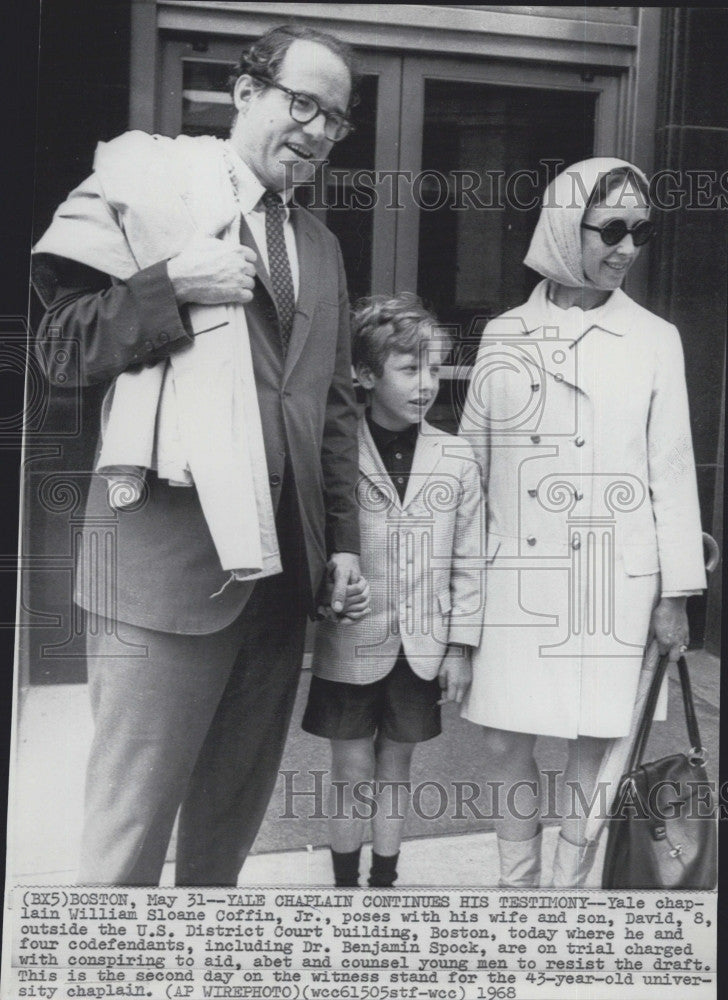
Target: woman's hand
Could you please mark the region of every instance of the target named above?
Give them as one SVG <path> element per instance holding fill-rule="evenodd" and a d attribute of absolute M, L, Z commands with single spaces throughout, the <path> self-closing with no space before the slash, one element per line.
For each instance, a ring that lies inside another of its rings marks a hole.
<path fill-rule="evenodd" d="M 660 655 L 667 653 L 671 662 L 676 662 L 687 650 L 689 642 L 689 629 L 686 608 L 686 597 L 663 597 L 653 610 L 648 637 L 648 643 L 654 637 L 657 642 Z"/>

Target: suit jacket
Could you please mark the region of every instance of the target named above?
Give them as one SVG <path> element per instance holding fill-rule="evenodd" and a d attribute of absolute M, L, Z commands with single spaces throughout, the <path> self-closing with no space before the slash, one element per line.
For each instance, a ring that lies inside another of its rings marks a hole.
<path fill-rule="evenodd" d="M 342 259 L 337 239 L 305 209 L 293 208 L 292 215 L 300 266 L 300 289 L 288 352 L 283 356 L 278 333 L 276 312 L 269 276 L 259 263 L 253 301 L 246 308 L 272 499 L 277 508 L 286 467 L 293 473 L 310 586 L 309 605 L 319 586 L 327 557 L 332 551 L 358 551 L 358 520 L 351 489 L 356 478 L 356 412 L 351 383 L 348 300 Z M 139 626 L 173 632 L 201 634 L 219 630 L 235 619 L 244 606 L 254 584 L 233 582 L 220 592 L 228 577 L 221 568 L 194 488 L 173 487 L 149 474 L 146 493 L 136 509 L 114 510 L 108 505 L 105 479 L 92 474 L 84 521 L 75 600 L 85 609 Z M 48 311 L 38 329 L 37 348 L 51 382 L 65 387 L 106 381 L 132 365 L 159 360 L 189 338 L 166 273 L 166 262 L 147 267 L 120 285 L 80 265 L 42 254 L 34 260 L 35 282 Z M 255 245 L 246 226 L 240 231 L 243 242 Z"/>
<path fill-rule="evenodd" d="M 414 672 L 426 679 L 435 677 L 449 642 L 477 645 L 481 635 L 484 562 L 485 512 L 477 465 L 467 444 L 423 422 L 418 438 L 404 501 L 400 500 L 373 441 L 365 419 L 359 422 L 359 480 L 356 487 L 361 533 L 361 566 L 370 586 L 372 614 L 346 627 L 325 621 L 318 624 L 312 667 L 315 674 L 326 679 L 360 684 L 371 683 L 386 675 L 393 666 L 401 645 Z"/>

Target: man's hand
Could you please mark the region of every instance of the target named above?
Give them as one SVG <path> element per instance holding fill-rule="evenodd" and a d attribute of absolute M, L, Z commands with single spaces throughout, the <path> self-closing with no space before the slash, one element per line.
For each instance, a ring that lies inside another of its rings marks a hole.
<path fill-rule="evenodd" d="M 689 642 L 689 630 L 685 597 L 663 597 L 653 610 L 648 637 L 648 644 L 652 637 L 656 639 L 660 655 L 667 653 L 671 662 L 676 662 L 687 649 Z"/>
<path fill-rule="evenodd" d="M 248 247 L 234 244 L 211 237 L 202 237 L 194 240 L 180 253 L 168 261 L 167 271 L 178 304 L 189 303 L 207 304 L 246 303 L 252 301 L 255 275 L 254 263 L 257 258 L 256 253 Z"/>
<path fill-rule="evenodd" d="M 367 581 L 361 574 L 358 554 L 340 552 L 332 554 L 328 563 L 319 612 L 323 616 L 344 623 L 349 623 L 357 620 L 370 613 L 369 602 L 369 587 Z"/>
<path fill-rule="evenodd" d="M 438 673 L 438 679 L 443 695 L 438 704 L 442 705 L 450 701 L 461 703 L 472 679 L 471 658 L 471 647 L 454 644 L 449 644 Z"/>

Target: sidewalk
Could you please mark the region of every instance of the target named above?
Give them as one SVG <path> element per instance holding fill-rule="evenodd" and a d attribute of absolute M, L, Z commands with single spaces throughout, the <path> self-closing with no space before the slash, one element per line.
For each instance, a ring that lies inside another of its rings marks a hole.
<path fill-rule="evenodd" d="M 15 863 L 7 862 L 15 883 L 56 885 L 73 883 L 81 828 L 84 772 L 92 728 L 85 684 L 33 687 L 28 693 L 22 711 L 16 780 L 20 801 L 9 824 L 9 846 L 15 839 Z M 494 886 L 498 877 L 497 848 L 493 831 L 454 832 L 405 838 L 399 868 L 400 886 Z M 308 846 L 251 854 L 239 881 L 241 885 L 318 886 L 331 884 L 329 853 L 325 846 Z M 717 711 L 719 706 L 720 664 L 718 658 L 697 650 L 688 656 L 701 734 L 710 754 L 709 773 L 717 777 Z M 673 751 L 687 745 L 677 680 L 671 678 L 671 712 L 659 739 Z M 549 869 L 558 830 L 554 825 L 544 831 L 544 867 Z M 173 885 L 173 844 L 161 884 Z M 282 829 L 273 799 L 266 824 Z M 364 848 L 361 871 L 369 870 L 369 847 Z M 596 879 L 601 869 L 601 850 L 592 870 Z M 477 748 L 463 747 L 463 754 L 477 752 Z M 439 758 L 432 753 L 428 767 Z M 434 781 L 440 776 L 428 773 Z"/>
<path fill-rule="evenodd" d="M 487 832 L 404 840 L 398 867 L 397 887 L 468 886 L 491 887 L 497 885 L 499 872 L 496 838 L 494 832 Z M 251 856 L 246 863 L 241 884 L 252 886 L 280 885 L 325 886 L 333 882 L 328 848 L 318 848 L 310 851 L 278 852 Z M 543 849 L 544 876 L 549 875 L 558 832 L 555 826 L 544 830 Z M 366 886 L 366 875 L 370 866 L 370 844 L 363 847 L 361 862 L 361 885 Z M 603 854 L 602 844 L 592 870 L 597 873 L 601 870 Z M 172 864 L 166 866 L 172 885 Z"/>

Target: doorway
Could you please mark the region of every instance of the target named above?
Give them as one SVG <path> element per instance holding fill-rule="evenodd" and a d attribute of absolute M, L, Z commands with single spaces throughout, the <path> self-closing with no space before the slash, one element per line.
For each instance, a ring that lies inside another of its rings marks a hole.
<path fill-rule="evenodd" d="M 526 299 L 538 277 L 522 264 L 537 217 L 540 194 L 560 167 L 591 155 L 614 154 L 620 147 L 619 116 L 620 76 L 586 73 L 577 67 L 452 57 L 443 58 L 366 49 L 358 54 L 363 73 L 359 102 L 353 113 L 356 131 L 333 150 L 317 184 L 297 189 L 296 200 L 313 210 L 337 236 L 341 244 L 352 303 L 365 294 L 416 291 L 454 335 L 455 347 L 432 418 L 446 429 L 453 430 L 459 416 L 455 383 L 467 377 L 480 331 L 488 319 Z M 211 39 L 195 46 L 183 38 L 170 36 L 163 40 L 159 129 L 168 135 L 210 133 L 227 136 L 232 112 L 228 84 L 244 40 Z"/>

